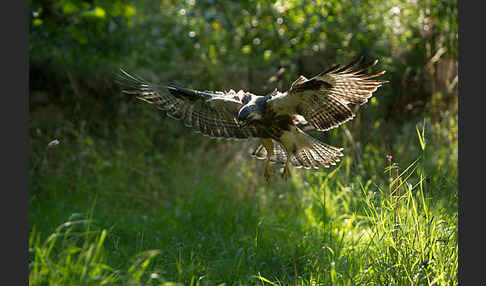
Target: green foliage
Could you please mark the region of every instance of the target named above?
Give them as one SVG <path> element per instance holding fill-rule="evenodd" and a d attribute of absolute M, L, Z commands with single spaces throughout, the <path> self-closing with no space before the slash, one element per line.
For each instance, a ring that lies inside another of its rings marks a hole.
<path fill-rule="evenodd" d="M 52 284 L 62 278 L 75 285 L 83 272 L 90 273 L 89 269 L 107 269 L 103 272 L 94 270 L 85 283 L 96 284 L 105 279 L 113 284 L 156 285 L 172 281 L 188 285 L 212 285 L 221 283 L 251 285 L 257 283 L 347 285 L 395 283 L 401 285 L 457 285 L 457 150 L 457 137 L 441 136 L 445 130 L 454 131 L 457 123 L 437 129 L 427 128 L 428 124 L 408 123 L 401 133 L 392 160 L 387 162 L 378 138 L 369 143 L 361 154 L 362 167 L 353 162 L 352 149 L 337 168 L 325 172 L 295 171 L 292 181 L 287 184 L 276 177 L 269 185 L 259 174 L 263 164 L 246 157 L 247 144 L 218 142 L 214 148 L 195 147 L 196 133 L 189 139 L 173 139 L 178 135 L 167 129 L 168 145 L 159 146 L 148 135 L 175 124 L 144 129 L 149 119 L 141 119 L 116 129 L 116 141 L 93 137 L 81 131 L 74 141 L 65 141 L 31 153 L 40 162 L 32 171 L 30 185 L 33 195 L 30 202 L 31 244 L 42 245 L 37 248 L 31 246 L 32 261 L 30 272 L 33 281 L 48 281 Z M 63 233 L 69 231 L 56 227 L 66 221 L 82 220 L 76 213 L 88 213 L 90 223 L 84 228 L 70 230 L 65 241 L 51 246 L 50 233 Z M 90 250 L 95 253 L 97 245 L 102 245 L 96 260 L 83 264 Z M 34 146 L 47 146 L 48 142 L 40 143 L 47 135 L 32 137 Z M 53 274 L 55 269 L 66 272 L 59 276 Z M 47 264 L 35 257 L 49 257 Z M 211 144 L 210 139 L 204 138 L 202 144 Z M 78 250 L 69 257 L 71 249 Z"/>
<path fill-rule="evenodd" d="M 426 64 L 435 65 L 440 58 L 457 59 L 457 6 L 455 1 L 420 1 L 420 6 L 413 0 L 398 0 L 383 2 L 378 0 L 356 1 L 268 1 L 226 2 L 210 0 L 198 1 L 142 1 L 136 7 L 124 0 L 94 2 L 88 1 L 58 0 L 53 3 L 31 0 L 32 19 L 31 26 L 31 61 L 41 63 L 52 62 L 72 72 L 91 71 L 96 68 L 97 73 L 109 74 L 119 65 L 134 65 L 157 72 L 166 71 L 166 75 L 161 75 L 163 80 L 177 79 L 202 84 L 202 88 L 221 88 L 249 69 L 253 70 L 247 77 L 248 83 L 240 82 L 238 87 L 251 87 L 257 92 L 267 92 L 272 86 L 261 85 L 281 67 L 288 69 L 281 80 L 286 88 L 297 73 L 315 73 L 327 66 L 340 62 L 344 63 L 361 54 L 382 60 L 388 70 L 403 77 L 404 66 L 413 68 L 405 77 L 419 81 Z"/>
<path fill-rule="evenodd" d="M 456 1 L 375 0 L 255 1 L 132 1 L 30 0 L 30 152 L 29 189 L 30 196 L 29 285 L 220 285 L 289 285 L 457 285 L 457 5 Z M 276 88 L 284 91 L 299 74 L 309 77 L 337 63 L 344 64 L 360 55 L 380 59 L 379 67 L 388 70 L 383 78 L 389 80 L 366 105 L 361 106 L 355 119 L 325 134 L 324 142 L 344 147 L 345 155 L 338 166 L 319 172 L 294 169 L 292 181 L 285 183 L 277 177 L 268 184 L 261 178 L 262 162 L 248 157 L 255 142 L 213 141 L 190 131 L 141 102 L 119 94 L 112 75 L 121 66 L 152 81 L 166 83 L 176 82 L 189 88 L 223 90 L 242 88 L 262 95 Z"/>
<path fill-rule="evenodd" d="M 96 2 L 92 1 L 70 0 L 46 1 L 30 0 L 31 15 L 30 36 L 30 57 L 31 63 L 39 64 L 47 62 L 58 69 L 85 74 L 93 71 L 93 66 L 97 67 L 97 73 L 109 73 L 115 63 L 121 58 L 128 56 L 131 52 L 124 47 L 124 39 L 127 35 L 127 27 L 133 24 L 132 19 L 136 12 L 136 8 L 127 0 L 117 0 Z"/>
<path fill-rule="evenodd" d="M 144 283 L 153 277 L 147 275 L 147 268 L 159 251 L 145 251 L 136 255 L 129 263 L 129 268 L 125 271 L 114 269 L 107 264 L 107 257 L 104 244 L 108 234 L 106 229 L 101 230 L 93 226 L 89 218 L 83 220 L 81 215 L 75 213 L 64 223 L 57 227 L 55 231 L 43 241 L 33 228 L 29 240 L 29 251 L 31 255 L 29 281 L 29 285 L 116 285 L 120 283 L 127 285 L 148 285 Z M 167 285 L 165 282 L 157 285 Z"/>
<path fill-rule="evenodd" d="M 360 55 L 380 59 L 380 68 L 386 69 L 390 84 L 382 88 L 370 106 L 372 117 L 369 122 L 385 120 L 401 124 L 409 117 L 423 117 L 424 112 L 431 113 L 432 94 L 440 94 L 446 106 L 430 116 L 435 116 L 454 104 L 457 97 L 457 6 L 455 1 L 435 1 L 395 0 L 384 3 L 378 0 L 356 1 L 252 1 L 248 2 L 196 1 L 141 1 L 136 6 L 125 0 L 100 1 L 58 0 L 50 2 L 31 0 L 30 55 L 31 69 L 30 86 L 34 96 L 30 106 L 32 111 L 44 106 L 46 100 L 55 104 L 62 119 L 78 125 L 86 118 L 99 118 L 104 121 L 112 121 L 124 115 L 118 112 L 123 99 L 107 95 L 118 92 L 113 83 L 113 75 L 120 66 L 134 71 L 151 80 L 166 83 L 175 81 L 185 86 L 199 89 L 224 90 L 241 88 L 261 94 L 268 93 L 276 87 L 284 91 L 299 74 L 311 76 L 337 63 L 343 64 Z M 88 129 L 96 132 L 100 127 L 89 122 Z"/>

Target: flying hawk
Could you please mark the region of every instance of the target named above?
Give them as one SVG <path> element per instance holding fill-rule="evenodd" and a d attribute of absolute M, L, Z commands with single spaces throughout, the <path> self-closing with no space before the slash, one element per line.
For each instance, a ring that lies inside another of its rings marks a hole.
<path fill-rule="evenodd" d="M 118 81 L 122 88 L 123 93 L 136 95 L 140 99 L 154 105 L 172 118 L 183 121 L 184 125 L 213 138 L 259 138 L 261 143 L 253 153 L 256 158 L 266 159 L 264 175 L 267 181 L 272 174 L 271 163 L 284 164 L 282 176 L 286 181 L 290 176 L 290 164 L 297 168 L 316 169 L 323 167 L 327 168 L 339 161 L 343 149 L 331 146 L 305 133 L 304 128 L 325 131 L 336 127 L 352 119 L 355 115 L 347 105 L 352 104 L 364 104 L 381 85 L 387 81 L 374 79 L 386 72 L 367 73 L 368 68 L 375 66 L 378 60 L 359 68 L 363 61 L 363 57 L 343 67 L 338 65 L 309 79 L 301 76 L 293 82 L 289 90 L 285 92 L 275 90 L 269 94 L 262 96 L 243 91 L 199 91 L 168 85 L 159 85 L 150 83 L 121 69 Z"/>

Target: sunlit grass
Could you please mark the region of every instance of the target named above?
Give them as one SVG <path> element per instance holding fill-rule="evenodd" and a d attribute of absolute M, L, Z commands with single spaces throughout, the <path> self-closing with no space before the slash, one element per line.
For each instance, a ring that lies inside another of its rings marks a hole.
<path fill-rule="evenodd" d="M 217 142 L 216 147 L 204 146 L 206 138 L 195 142 L 183 138 L 177 139 L 176 129 L 165 130 L 166 146 L 157 146 L 157 139 L 146 137 L 154 131 L 119 126 L 117 141 L 98 139 L 80 131 L 71 139 L 59 138 L 61 144 L 45 148 L 54 138 L 34 139 L 31 176 L 30 225 L 30 285 L 166 285 L 170 282 L 186 285 L 364 285 L 457 285 L 457 167 L 453 151 L 458 146 L 455 140 L 444 146 L 440 126 L 430 131 L 421 123 L 406 127 L 392 157 L 371 143 L 361 150 L 362 167 L 353 163 L 351 148 L 339 165 L 325 172 L 294 170 L 292 180 L 288 184 L 277 178 L 268 183 L 260 176 L 263 166 L 261 161 L 246 159 L 246 153 L 239 151 L 245 143 Z"/>

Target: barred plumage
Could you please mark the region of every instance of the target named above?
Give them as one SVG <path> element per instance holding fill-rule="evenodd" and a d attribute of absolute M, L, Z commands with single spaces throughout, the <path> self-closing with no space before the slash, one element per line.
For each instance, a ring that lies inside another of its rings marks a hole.
<path fill-rule="evenodd" d="M 171 86 L 155 85 L 121 70 L 118 80 L 123 93 L 137 95 L 139 99 L 154 105 L 159 109 L 163 111 L 170 117 L 177 120 L 183 120 L 184 125 L 191 128 L 195 131 L 214 138 L 235 138 L 240 139 L 244 138 L 257 137 L 256 129 L 250 127 L 246 128 L 241 128 L 238 123 L 235 115 L 242 104 L 243 97 L 249 95 L 241 91 L 237 93 L 232 90 L 225 93 L 221 92 L 200 92 Z"/>
<path fill-rule="evenodd" d="M 136 76 L 131 75 L 121 69 L 118 81 L 122 88 L 122 92 L 135 95 L 140 99 L 154 105 L 173 119 L 180 120 L 186 126 L 209 137 L 242 139 L 249 138 L 260 138 L 261 144 L 252 154 L 259 159 L 266 159 L 265 176 L 268 180 L 271 172 L 270 163 L 284 164 L 283 177 L 287 179 L 290 175 L 289 165 L 299 168 L 313 169 L 328 168 L 340 161 L 339 157 L 343 156 L 342 149 L 328 145 L 304 132 L 309 129 L 324 131 L 334 128 L 355 117 L 348 104 L 364 104 L 386 80 L 373 80 L 386 72 L 365 73 L 367 69 L 374 67 L 378 61 L 359 67 L 363 61 L 363 57 L 343 67 L 336 66 L 309 79 L 302 76 L 293 82 L 290 89 L 283 93 L 276 90 L 264 97 L 240 90 L 239 92 L 200 91 L 177 87 L 152 84 Z"/>

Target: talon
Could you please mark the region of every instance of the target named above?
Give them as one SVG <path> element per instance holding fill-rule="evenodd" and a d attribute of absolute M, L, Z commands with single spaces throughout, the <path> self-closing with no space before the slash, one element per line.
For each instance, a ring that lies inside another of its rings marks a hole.
<path fill-rule="evenodd" d="M 273 154 L 273 148 L 274 144 L 272 140 L 273 139 L 262 139 L 262 144 L 264 148 L 265 148 L 267 152 L 266 157 L 265 167 L 264 176 L 267 182 L 268 182 L 271 176 L 272 176 L 273 170 L 271 166 L 270 165 L 270 159 L 272 158 Z"/>
<path fill-rule="evenodd" d="M 288 165 L 287 164 L 284 168 L 284 170 L 282 174 L 282 178 L 286 181 L 288 181 L 288 180 L 291 176 L 291 174 L 290 169 Z"/>
<path fill-rule="evenodd" d="M 267 183 L 270 182 L 270 175 L 265 175 L 265 180 Z"/>
<path fill-rule="evenodd" d="M 264 176 L 267 182 L 269 182 L 270 178 L 273 174 L 273 170 L 270 165 L 269 162 L 270 161 L 267 161 L 265 167 L 265 169 Z"/>

